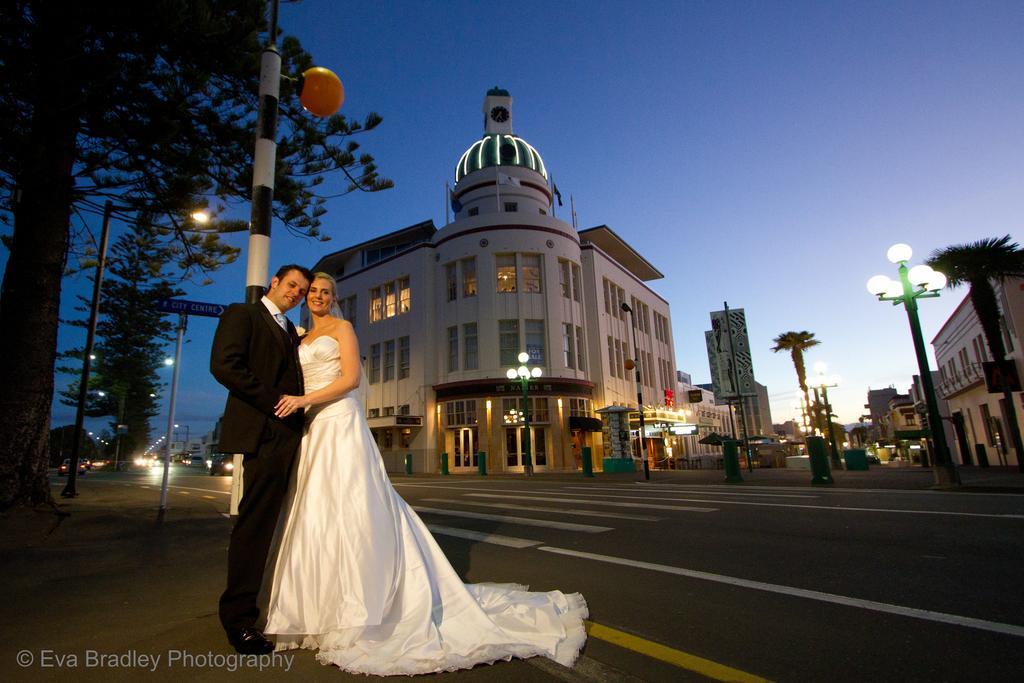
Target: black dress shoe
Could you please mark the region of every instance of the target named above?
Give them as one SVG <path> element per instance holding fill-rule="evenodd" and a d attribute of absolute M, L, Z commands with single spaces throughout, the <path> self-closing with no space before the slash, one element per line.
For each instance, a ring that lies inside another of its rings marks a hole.
<path fill-rule="evenodd" d="M 245 627 L 245 628 L 228 631 L 228 640 L 238 653 L 249 655 L 258 655 L 269 654 L 273 652 L 275 648 L 274 644 L 265 637 L 262 632 L 253 627 Z"/>

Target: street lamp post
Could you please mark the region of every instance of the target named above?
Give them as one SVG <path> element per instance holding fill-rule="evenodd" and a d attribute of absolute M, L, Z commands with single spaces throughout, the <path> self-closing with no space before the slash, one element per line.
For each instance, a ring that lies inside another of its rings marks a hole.
<path fill-rule="evenodd" d="M 78 397 L 70 463 L 66 484 L 61 494 L 62 497 L 69 498 L 77 496 L 76 484 L 80 445 L 91 366 L 92 354 L 97 323 L 102 281 L 106 260 L 111 215 L 115 207 L 111 200 L 106 200 L 104 207 L 100 241 L 88 327 Z"/>
<path fill-rule="evenodd" d="M 815 391 L 821 389 L 821 397 L 825 411 L 826 428 L 829 441 L 833 465 L 833 469 L 841 468 L 841 461 L 836 442 L 832 419 L 832 411 L 828 396 L 828 388 L 834 388 L 838 386 L 840 379 L 836 376 L 829 377 L 824 374 L 826 367 L 824 363 L 818 362 L 814 367 L 816 374 L 816 382 Z"/>
<path fill-rule="evenodd" d="M 634 364 L 637 391 L 639 432 L 638 441 L 640 455 L 643 462 L 644 480 L 650 480 L 650 471 L 645 441 L 645 422 L 644 418 L 641 369 L 639 362 L 639 348 L 637 344 L 636 329 L 636 322 L 633 311 L 626 302 L 622 302 L 619 307 L 630 315 L 633 330 Z"/>
<path fill-rule="evenodd" d="M 952 461 L 946 441 L 918 315 L 917 299 L 939 297 L 939 292 L 946 284 L 946 276 L 923 264 L 908 268 L 907 264 L 913 253 L 909 245 L 900 243 L 890 247 L 887 253 L 888 260 L 898 266 L 899 281 L 893 280 L 883 275 L 876 275 L 867 281 L 867 290 L 881 301 L 891 301 L 894 306 L 902 303 L 907 313 L 927 406 L 932 442 L 934 446 L 933 469 L 937 485 L 944 486 L 959 485 L 959 475 Z"/>
<path fill-rule="evenodd" d="M 523 396 L 523 456 L 524 474 L 530 477 L 533 473 L 533 465 L 531 451 L 530 416 L 529 403 L 529 379 L 542 377 L 542 369 L 538 367 L 529 368 L 525 365 L 529 360 L 529 354 L 525 352 L 519 352 L 517 359 L 522 364 L 515 368 L 508 368 L 506 375 L 509 380 L 520 382 Z"/>

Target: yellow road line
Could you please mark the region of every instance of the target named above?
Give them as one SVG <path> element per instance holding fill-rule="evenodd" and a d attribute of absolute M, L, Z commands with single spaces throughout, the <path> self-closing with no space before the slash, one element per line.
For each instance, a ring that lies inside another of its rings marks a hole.
<path fill-rule="evenodd" d="M 768 679 L 745 672 L 716 662 L 683 652 L 649 640 L 593 622 L 585 621 L 586 632 L 590 636 L 694 672 L 717 681 L 748 683 L 768 683 Z"/>
<path fill-rule="evenodd" d="M 206 495 L 201 496 L 205 499 L 213 500 L 217 500 L 216 499 L 214 496 Z"/>

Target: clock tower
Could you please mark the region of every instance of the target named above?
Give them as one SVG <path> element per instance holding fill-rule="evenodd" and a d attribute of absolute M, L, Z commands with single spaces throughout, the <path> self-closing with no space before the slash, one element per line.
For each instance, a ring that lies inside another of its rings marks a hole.
<path fill-rule="evenodd" d="M 512 98 L 507 90 L 501 89 L 496 86 L 487 92 L 483 105 L 485 135 L 497 134 L 512 135 L 511 108 Z"/>

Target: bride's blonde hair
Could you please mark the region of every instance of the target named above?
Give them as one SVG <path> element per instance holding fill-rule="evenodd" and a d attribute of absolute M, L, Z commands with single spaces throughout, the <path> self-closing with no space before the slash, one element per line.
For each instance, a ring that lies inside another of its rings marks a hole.
<path fill-rule="evenodd" d="M 331 285 L 331 299 L 330 314 L 334 317 L 341 319 L 344 319 L 340 306 L 337 299 L 336 283 L 334 277 L 327 273 L 320 271 L 313 273 L 313 280 L 322 279 L 327 280 Z"/>

